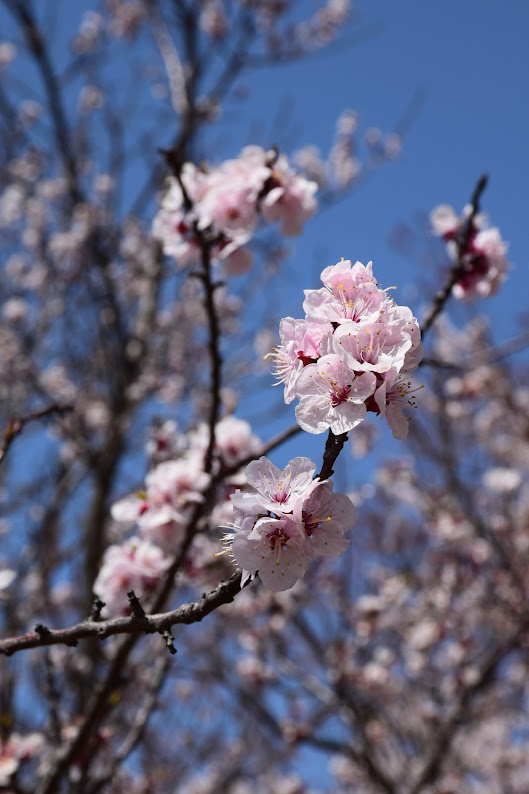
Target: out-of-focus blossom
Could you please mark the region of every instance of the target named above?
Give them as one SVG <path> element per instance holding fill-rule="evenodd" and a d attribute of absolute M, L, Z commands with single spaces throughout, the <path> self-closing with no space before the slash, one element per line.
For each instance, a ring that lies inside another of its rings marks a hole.
<path fill-rule="evenodd" d="M 466 206 L 460 218 L 450 205 L 440 205 L 432 211 L 430 217 L 433 233 L 445 239 L 450 257 L 458 266 L 458 277 L 452 289 L 453 294 L 456 298 L 467 301 L 496 294 L 506 277 L 509 264 L 507 257 L 508 244 L 502 239 L 498 228 L 486 228 L 486 217 L 480 213 L 471 219 L 471 206 Z"/>
<path fill-rule="evenodd" d="M 214 39 L 222 39 L 227 34 L 228 28 L 226 17 L 222 6 L 219 0 L 204 0 L 200 14 L 200 27 L 205 33 Z"/>
<path fill-rule="evenodd" d="M 8 788 L 9 794 L 11 780 L 13 776 L 18 770 L 22 762 L 30 760 L 40 754 L 44 745 L 44 738 L 42 734 L 38 733 L 34 733 L 23 735 L 16 733 L 12 733 L 7 740 L 0 740 L 0 786 Z"/>
<path fill-rule="evenodd" d="M 0 42 L 0 68 L 5 66 L 12 62 L 16 56 L 17 53 L 15 45 L 11 42 Z"/>
<path fill-rule="evenodd" d="M 98 597 L 105 602 L 107 613 L 111 615 L 128 614 L 130 610 L 127 593 L 132 590 L 138 598 L 146 597 L 155 589 L 169 564 L 169 560 L 160 548 L 149 541 L 133 538 L 120 545 L 112 545 L 105 552 L 102 566 L 94 583 L 93 590 Z"/>
<path fill-rule="evenodd" d="M 508 493 L 517 489 L 521 485 L 522 477 L 520 470 L 503 467 L 496 467 L 488 470 L 483 477 L 483 483 L 486 489 L 499 493 Z"/>
<path fill-rule="evenodd" d="M 252 254 L 246 246 L 255 232 L 262 216 L 268 222 L 280 222 L 282 235 L 290 236 L 299 234 L 305 221 L 316 211 L 317 205 L 314 195 L 317 189 L 316 183 L 292 171 L 284 154 L 279 157 L 275 151 L 268 152 L 257 146 L 246 146 L 237 158 L 226 161 L 205 173 L 188 162 L 183 165 L 179 180 L 171 178 L 160 208 L 153 222 L 153 235 L 162 242 L 164 252 L 174 257 L 179 267 L 198 264 L 202 255 L 203 246 L 207 245 L 214 261 L 224 261 L 227 275 L 241 275 L 252 266 Z"/>

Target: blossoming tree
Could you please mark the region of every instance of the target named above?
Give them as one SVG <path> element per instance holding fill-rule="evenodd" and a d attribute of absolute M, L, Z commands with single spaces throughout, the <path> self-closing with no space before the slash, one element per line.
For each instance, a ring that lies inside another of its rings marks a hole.
<path fill-rule="evenodd" d="M 327 161 L 309 146 L 290 157 L 278 147 L 249 144 L 222 160 L 207 151 L 212 128 L 243 67 L 302 58 L 348 31 L 349 2 L 330 0 L 304 18 L 294 3 L 263 0 L 109 0 L 103 10 L 87 12 L 72 40 L 67 69 L 59 75 L 41 9 L 27 0 L 4 0 L 17 43 L 0 43 L 3 173 L 0 213 L 5 257 L 0 314 L 2 475 L 0 791 L 28 794 L 119 792 L 214 794 L 339 792 L 433 794 L 525 791 L 529 785 L 527 697 L 527 596 L 529 393 L 507 356 L 527 344 L 527 334 L 497 349 L 482 317 L 456 328 L 445 315 L 452 302 L 474 302 L 497 293 L 508 272 L 507 245 L 480 210 L 487 178 L 480 178 L 462 215 L 442 203 L 431 214 L 432 232 L 446 244 L 447 266 L 425 312 L 400 304 L 376 278 L 376 265 L 339 257 L 321 263 L 321 287 L 309 278 L 297 288 L 298 317 L 274 315 L 274 343 L 246 312 L 260 311 L 288 257 L 283 239 L 302 235 L 321 202 L 332 206 L 366 172 L 398 153 L 398 137 L 376 135 L 363 160 L 357 156 L 357 115 L 344 111 Z M 384 420 L 403 451 L 396 460 L 378 458 L 373 483 L 354 488 L 339 469 L 343 459 L 377 449 L 376 419 Z M 159 109 L 133 84 L 144 117 L 130 125 L 113 87 L 151 47 L 163 66 L 147 70 Z M 283 430 L 267 439 L 249 422 L 245 391 L 258 406 L 273 382 L 256 363 L 263 355 L 284 395 Z M 320 460 L 281 457 L 286 441 L 320 435 Z M 142 184 L 131 201 L 119 197 L 130 169 Z M 25 93 L 24 82 L 37 73 L 42 88 L 41 104 Z M 148 166 L 133 163 L 131 148 L 138 147 Z M 324 759 L 327 776 L 307 773 Z M 112 72 L 114 54 L 127 64 Z"/>

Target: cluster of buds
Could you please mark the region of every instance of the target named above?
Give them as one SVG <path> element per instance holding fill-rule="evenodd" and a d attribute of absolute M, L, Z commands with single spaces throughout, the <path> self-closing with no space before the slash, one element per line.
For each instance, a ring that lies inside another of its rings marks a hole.
<path fill-rule="evenodd" d="M 505 279 L 509 264 L 506 257 L 508 245 L 502 238 L 498 228 L 486 228 L 486 217 L 482 214 L 473 214 L 470 206 L 466 206 L 460 218 L 450 205 L 440 205 L 433 210 L 430 216 L 433 232 L 447 242 L 447 249 L 451 259 L 459 264 L 460 274 L 452 290 L 454 296 L 459 299 L 470 301 L 480 297 L 487 297 L 497 293 L 501 284 Z"/>
<path fill-rule="evenodd" d="M 306 457 L 295 457 L 282 472 L 264 456 L 246 466 L 245 473 L 250 487 L 244 490 L 237 490 L 231 497 L 234 513 L 234 521 L 224 539 L 225 550 L 232 555 L 237 565 L 247 575 L 258 574 L 265 587 L 274 591 L 289 590 L 306 572 L 311 559 L 329 558 L 341 554 L 350 543 L 342 537 L 353 525 L 356 519 L 356 508 L 346 495 L 333 492 L 333 482 L 313 478 L 317 466 Z"/>
<path fill-rule="evenodd" d="M 196 265 L 200 260 L 204 244 L 208 247 L 213 260 L 222 260 L 227 275 L 238 275 L 247 271 L 252 265 L 252 253 L 246 246 L 257 228 L 261 217 L 268 222 L 280 222 L 282 235 L 295 236 L 300 234 L 304 223 L 317 209 L 315 195 L 317 184 L 296 173 L 291 169 L 285 156 L 254 145 L 244 148 L 236 159 L 229 160 L 206 172 L 189 163 L 184 163 L 178 178 L 171 177 L 159 210 L 153 221 L 153 235 L 161 241 L 165 253 L 175 258 L 179 267 Z"/>
<path fill-rule="evenodd" d="M 408 435 L 409 423 L 404 411 L 414 406 L 414 393 L 409 376 L 421 361 L 423 353 L 418 322 L 408 307 L 397 305 L 384 289 L 379 288 L 370 263 L 366 266 L 357 261 L 353 266 L 350 260 L 344 260 L 327 268 L 321 274 L 324 287 L 317 290 L 305 290 L 305 319 L 284 318 L 280 324 L 280 343 L 270 355 L 275 364 L 275 375 L 284 386 L 285 402 L 290 403 L 295 397 L 300 400 L 295 417 L 302 428 L 311 433 L 320 433 L 329 428 L 336 435 L 347 432 L 362 422 L 368 410 L 386 418 L 395 438 L 404 439 Z"/>

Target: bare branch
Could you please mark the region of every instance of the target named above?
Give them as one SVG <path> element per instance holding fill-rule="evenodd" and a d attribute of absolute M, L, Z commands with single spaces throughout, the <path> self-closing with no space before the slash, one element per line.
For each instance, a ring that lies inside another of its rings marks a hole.
<path fill-rule="evenodd" d="M 103 639 L 109 636 L 122 634 L 163 633 L 176 624 L 191 624 L 200 621 L 220 606 L 231 602 L 241 589 L 241 572 L 237 571 L 228 581 L 219 584 L 215 589 L 195 602 L 182 605 L 176 609 L 166 613 L 149 615 L 145 614 L 141 619 L 136 616 L 114 618 L 104 621 L 95 621 L 88 619 L 70 628 L 53 630 L 41 625 L 32 632 L 19 637 L 0 641 L 0 653 L 9 656 L 21 650 L 59 644 L 75 646 L 79 640 L 89 637 L 96 637 Z"/>
<path fill-rule="evenodd" d="M 45 408 L 31 413 L 23 417 L 10 417 L 8 421 L 0 451 L 0 463 L 1 463 L 13 442 L 28 423 L 57 414 L 61 415 L 73 410 L 73 405 L 60 405 L 55 403 Z"/>

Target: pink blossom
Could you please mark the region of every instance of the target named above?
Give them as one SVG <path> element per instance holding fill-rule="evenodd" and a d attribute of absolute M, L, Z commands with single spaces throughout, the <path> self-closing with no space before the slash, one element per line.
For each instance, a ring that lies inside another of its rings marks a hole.
<path fill-rule="evenodd" d="M 316 182 L 310 181 L 304 177 L 295 173 L 289 166 L 285 156 L 281 155 L 274 164 L 267 191 L 262 203 L 262 215 L 269 222 L 279 221 L 281 225 L 281 233 L 287 236 L 296 236 L 301 233 L 304 222 L 316 212 L 317 202 L 314 195 L 318 187 Z"/>
<path fill-rule="evenodd" d="M 286 513 L 290 512 L 297 501 L 306 497 L 318 482 L 312 480 L 316 467 L 312 461 L 305 457 L 298 457 L 290 461 L 286 468 L 282 471 L 263 456 L 256 461 L 251 462 L 245 469 L 245 473 L 252 491 L 238 491 L 230 497 L 234 505 L 246 514 L 257 515 L 265 511 Z"/>
<path fill-rule="evenodd" d="M 296 396 L 300 398 L 300 402 L 296 409 L 296 418 L 302 428 L 311 433 L 322 433 L 328 428 L 336 435 L 347 432 L 355 427 L 365 418 L 366 411 L 365 400 L 375 391 L 376 379 L 372 371 L 357 375 L 336 354 L 324 355 L 316 364 L 309 364 L 300 375 L 296 384 Z"/>
<path fill-rule="evenodd" d="M 352 371 L 368 371 L 382 373 L 395 366 L 400 370 L 403 366 L 405 355 L 412 346 L 412 341 L 409 335 L 402 332 L 402 328 L 397 325 L 386 322 L 377 322 L 356 324 L 348 320 L 338 328 L 334 336 L 334 348 L 338 351 Z"/>
<path fill-rule="evenodd" d="M 383 382 L 383 374 L 391 370 L 411 372 L 417 367 L 423 356 L 419 325 L 409 308 L 397 305 L 387 292 L 378 287 L 370 262 L 365 266 L 359 262 L 352 264 L 351 260 L 342 260 L 335 265 L 325 268 L 321 275 L 324 289 L 305 291 L 305 320 L 283 319 L 280 326 L 281 342 L 272 355 L 277 379 L 285 384 L 285 402 L 289 404 L 295 396 L 301 399 L 295 414 L 301 427 L 309 432 L 318 433 L 328 428 L 335 434 L 347 432 L 359 424 L 365 416 L 368 400 L 369 410 L 380 411 L 372 396 L 378 383 Z M 388 417 L 396 428 L 397 413 L 396 394 L 392 396 Z"/>
<path fill-rule="evenodd" d="M 374 402 L 376 406 L 376 412 L 386 419 L 395 439 L 402 440 L 407 438 L 409 430 L 409 419 L 404 416 L 404 411 L 416 407 L 414 393 L 417 389 L 412 389 L 411 382 L 404 373 L 399 373 L 396 367 L 392 367 L 384 376 L 374 395 Z"/>
<path fill-rule="evenodd" d="M 182 268 L 198 264 L 200 257 L 200 246 L 193 228 L 193 224 L 182 208 L 168 210 L 162 205 L 154 219 L 152 229 L 153 237 L 159 240 L 162 244 L 164 252 L 175 259 L 178 267 Z"/>
<path fill-rule="evenodd" d="M 461 222 L 454 210 L 450 205 L 443 204 L 435 208 L 430 214 L 430 221 L 434 234 L 442 237 L 446 240 L 452 239 L 459 228 Z"/>
<path fill-rule="evenodd" d="M 196 264 L 200 257 L 200 246 L 194 228 L 196 217 L 194 213 L 186 210 L 183 192 L 179 182 L 172 176 L 167 183 L 168 187 L 162 200 L 160 209 L 153 221 L 152 234 L 162 242 L 164 252 L 174 257 L 179 267 L 184 267 Z M 187 199 L 195 206 L 203 196 L 207 188 L 206 175 L 200 171 L 191 163 L 184 163 L 180 178 L 185 190 Z"/>
<path fill-rule="evenodd" d="M 227 416 L 217 423 L 215 434 L 216 447 L 222 458 L 223 462 L 226 466 L 231 466 L 253 454 L 259 451 L 262 445 L 260 439 L 252 433 L 251 425 L 247 421 L 231 416 Z"/>
<path fill-rule="evenodd" d="M 9 787 L 7 794 L 11 791 L 10 784 L 12 777 L 18 771 L 21 762 L 28 760 L 40 754 L 44 748 L 44 736 L 39 733 L 32 733 L 24 735 L 14 732 L 9 735 L 7 740 L 0 739 L 0 787 Z"/>
<path fill-rule="evenodd" d="M 187 518 L 186 509 L 192 504 L 202 500 L 202 493 L 209 481 L 209 476 L 202 471 L 202 463 L 198 459 L 188 456 L 179 460 L 162 462 L 146 476 L 146 497 L 138 521 L 140 533 L 167 549 L 172 548 L 179 540 Z"/>
<path fill-rule="evenodd" d="M 230 467 L 259 451 L 262 445 L 260 439 L 252 433 L 251 425 L 246 421 L 230 415 L 220 419 L 215 428 L 215 452 L 224 466 Z M 209 429 L 205 423 L 200 423 L 198 427 L 189 434 L 190 454 L 200 460 L 204 458 L 209 442 Z"/>
<path fill-rule="evenodd" d="M 283 515 L 278 518 L 264 517 L 257 520 L 249 533 L 242 531 L 234 533 L 232 551 L 236 562 L 243 570 L 251 572 L 258 571 L 260 579 L 266 587 L 274 591 L 289 590 L 305 573 L 309 564 L 308 546 L 301 522 L 290 515 Z"/>
<path fill-rule="evenodd" d="M 137 523 L 140 534 L 152 540 L 166 550 L 173 549 L 180 539 L 188 517 L 188 507 L 202 499 L 202 492 L 207 486 L 209 478 L 202 470 L 202 461 L 196 457 L 191 455 L 176 460 L 164 461 L 153 468 L 146 477 L 146 492 L 130 495 L 120 500 L 112 506 L 111 512 L 113 519 L 120 522 Z"/>
<path fill-rule="evenodd" d="M 373 275 L 371 261 L 365 266 L 357 261 L 353 266 L 351 260 L 342 260 L 335 265 L 325 268 L 320 275 L 326 289 L 305 290 L 304 309 L 308 318 L 317 322 L 336 322 L 340 323 L 347 319 L 357 322 L 362 321 L 374 321 L 378 319 L 383 304 L 387 297 L 385 291 L 378 288 L 376 279 Z"/>
<path fill-rule="evenodd" d="M 276 347 L 273 353 L 268 356 L 274 363 L 274 373 L 279 382 L 285 384 L 284 397 L 287 404 L 295 398 L 295 387 L 297 379 L 304 367 L 311 363 L 315 363 L 319 356 L 319 348 L 321 340 L 326 333 L 332 333 L 332 325 L 326 326 L 320 323 L 312 323 L 305 320 L 297 320 L 287 316 L 280 321 L 280 334 L 281 344 Z"/>
<path fill-rule="evenodd" d="M 339 493 L 333 494 L 333 482 L 322 482 L 303 501 L 299 501 L 294 507 L 293 513 L 301 520 L 308 543 L 310 554 L 313 558 L 332 557 L 339 555 L 348 547 L 349 541 L 343 538 L 344 533 L 351 529 L 356 520 L 356 509 L 350 499 L 344 494 Z"/>
<path fill-rule="evenodd" d="M 327 289 L 305 290 L 305 300 L 303 306 L 308 319 L 317 322 L 341 323 L 348 319 L 355 322 L 376 320 L 379 315 L 383 303 L 386 298 L 385 293 L 372 283 L 365 283 L 348 290 L 342 284 L 331 292 Z"/>
<path fill-rule="evenodd" d="M 481 297 L 486 297 L 496 294 L 501 284 L 505 279 L 509 264 L 506 257 L 508 244 L 503 241 L 498 228 L 485 228 L 487 218 L 482 214 L 476 214 L 470 221 L 472 206 L 465 207 L 462 217 L 458 217 L 449 205 L 441 205 L 432 212 L 430 217 L 434 233 L 440 235 L 447 243 L 447 249 L 451 258 L 461 265 L 461 274 L 451 290 L 456 298 L 468 301 Z"/>
<path fill-rule="evenodd" d="M 106 612 L 111 615 L 127 614 L 129 610 L 127 592 L 133 590 L 137 597 L 142 597 L 151 593 L 158 583 L 163 573 L 169 565 L 169 559 L 165 557 L 161 549 L 148 541 L 137 538 L 132 538 L 123 544 L 110 546 L 105 553 L 102 566 L 94 583 L 93 592 L 106 603 Z"/>
<path fill-rule="evenodd" d="M 344 551 L 349 543 L 342 536 L 355 523 L 356 511 L 350 500 L 344 494 L 332 494 L 332 483 L 312 479 L 316 466 L 307 458 L 295 458 L 281 471 L 264 457 L 246 466 L 245 472 L 251 487 L 230 495 L 233 506 L 233 525 L 223 525 L 231 531 L 224 536 L 224 553 L 229 552 L 246 575 L 259 575 L 265 586 L 275 591 L 288 590 L 306 573 L 310 558 L 334 557 Z"/>
<path fill-rule="evenodd" d="M 202 230 L 212 226 L 230 237 L 236 237 L 240 244 L 247 242 L 258 223 L 257 198 L 270 172 L 263 162 L 258 162 L 254 156 L 245 156 L 244 151 L 239 158 L 225 162 L 208 174 L 207 187 L 201 199 L 194 208 L 198 218 L 198 228 Z"/>
<path fill-rule="evenodd" d="M 213 260 L 224 260 L 226 275 L 241 275 L 251 267 L 253 254 L 243 246 L 248 243 L 257 228 L 261 215 L 268 221 L 281 221 L 284 235 L 300 234 L 303 222 L 317 209 L 314 194 L 318 186 L 290 169 L 285 155 L 278 157 L 274 151 L 269 152 L 258 146 L 248 146 L 242 150 L 238 157 L 224 162 L 207 172 L 201 171 L 190 163 L 185 163 L 181 173 L 180 182 L 172 177 L 168 182 L 168 188 L 153 222 L 153 235 L 161 241 L 165 253 L 175 257 L 179 267 L 193 266 L 199 262 L 204 242 L 208 244 Z"/>
<path fill-rule="evenodd" d="M 453 293 L 456 298 L 467 300 L 471 300 L 481 297 L 488 297 L 497 293 L 506 276 L 509 265 L 506 257 L 508 246 L 501 238 L 498 228 L 490 228 L 479 231 L 469 244 L 468 254 L 464 259 L 464 271 L 462 276 L 453 287 Z"/>

